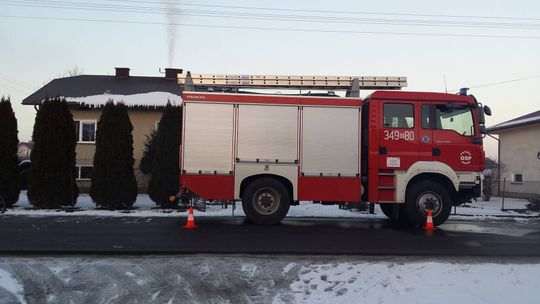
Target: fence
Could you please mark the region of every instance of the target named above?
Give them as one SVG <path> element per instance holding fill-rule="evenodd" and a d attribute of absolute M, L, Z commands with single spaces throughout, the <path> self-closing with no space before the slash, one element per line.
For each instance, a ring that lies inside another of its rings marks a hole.
<path fill-rule="evenodd" d="M 499 184 L 496 180 L 490 180 L 489 178 L 484 181 L 482 197 L 475 201 L 458 206 L 453 209 L 453 214 L 459 215 L 512 216 L 539 216 L 540 200 L 540 181 L 529 181 L 515 182 L 502 179 Z"/>
<path fill-rule="evenodd" d="M 519 182 L 502 179 L 498 184 L 497 180 L 493 182 L 492 194 L 498 197 L 498 202 L 501 210 L 517 210 L 530 209 L 534 210 L 536 205 L 540 206 L 540 181 L 523 181 Z M 524 207 L 523 201 L 527 202 Z M 531 206 L 527 203 L 533 204 Z"/>

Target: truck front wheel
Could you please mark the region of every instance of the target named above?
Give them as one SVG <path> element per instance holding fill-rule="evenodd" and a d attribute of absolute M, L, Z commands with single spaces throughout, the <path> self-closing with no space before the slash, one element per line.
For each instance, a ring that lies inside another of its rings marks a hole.
<path fill-rule="evenodd" d="M 388 218 L 392 220 L 396 220 L 401 224 L 406 224 L 408 223 L 404 209 L 406 208 L 405 204 L 387 203 L 379 203 L 380 208 L 384 215 L 388 217 Z M 394 213 L 394 209 L 397 204 L 398 210 L 397 219 L 395 218 Z"/>
<path fill-rule="evenodd" d="M 286 187 L 281 183 L 275 179 L 266 177 L 257 179 L 250 183 L 245 190 L 242 197 L 242 203 L 243 209 L 248 219 L 256 224 L 269 225 L 277 224 L 284 218 L 288 211 L 291 204 L 291 197 Z"/>
<path fill-rule="evenodd" d="M 411 225 L 418 226 L 424 225 L 426 221 L 428 210 L 432 211 L 434 225 L 441 225 L 447 220 L 451 212 L 451 198 L 447 189 L 440 184 L 429 180 L 421 181 L 414 184 L 408 189 L 406 197 L 406 204 L 404 209 L 406 217 Z"/>

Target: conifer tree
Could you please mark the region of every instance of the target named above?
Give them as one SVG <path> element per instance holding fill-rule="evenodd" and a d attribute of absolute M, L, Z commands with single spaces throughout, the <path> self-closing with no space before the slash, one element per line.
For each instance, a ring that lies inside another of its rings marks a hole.
<path fill-rule="evenodd" d="M 130 208 L 136 200 L 137 194 L 137 183 L 134 175 L 133 140 L 132 133 L 133 127 L 130 121 L 127 111 L 127 107 L 121 103 L 115 104 L 110 100 L 105 106 L 97 125 L 96 144 L 96 149 L 94 157 L 94 165 L 92 173 L 92 183 L 90 189 L 90 196 L 97 206 L 110 209 L 121 209 Z"/>
<path fill-rule="evenodd" d="M 50 209 L 74 205 L 78 194 L 78 190 L 75 182 L 76 174 L 76 157 L 75 150 L 77 138 L 74 121 L 65 99 L 56 98 L 47 99 L 41 104 L 37 114 L 32 137 L 34 145 L 31 155 L 31 168 L 28 187 L 28 198 L 34 207 Z"/>
<path fill-rule="evenodd" d="M 143 155 L 140 162 L 139 168 L 143 174 L 151 174 L 152 170 L 153 160 L 155 153 L 155 142 L 157 131 L 156 129 L 152 129 L 150 133 L 146 135 L 144 146 Z"/>
<path fill-rule="evenodd" d="M 20 190 L 18 175 L 18 161 L 17 157 L 18 145 L 18 138 L 17 121 L 10 102 L 10 98 L 5 98 L 2 96 L 0 100 L 0 183 L 0 195 L 3 199 L 6 207 L 12 207 L 17 201 L 19 196 Z"/>
<path fill-rule="evenodd" d="M 176 194 L 179 188 L 179 156 L 181 132 L 181 118 L 182 116 L 181 107 L 172 106 L 169 102 L 164 109 L 162 117 L 159 123 L 155 141 L 155 154 L 153 158 L 152 173 L 151 179 L 149 185 L 149 196 L 155 203 L 163 208 L 173 207 L 169 199 L 170 196 Z"/>

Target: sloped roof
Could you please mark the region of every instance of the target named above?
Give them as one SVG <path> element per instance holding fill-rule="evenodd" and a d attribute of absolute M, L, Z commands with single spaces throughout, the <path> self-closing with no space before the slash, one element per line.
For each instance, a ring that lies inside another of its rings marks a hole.
<path fill-rule="evenodd" d="M 489 133 L 496 133 L 501 130 L 528 125 L 540 123 L 540 109 L 539 111 L 533 112 L 513 119 L 496 125 L 488 128 L 487 131 Z"/>
<path fill-rule="evenodd" d="M 65 98 L 69 101 L 74 101 L 80 103 L 84 102 L 84 98 L 96 96 L 126 96 L 159 92 L 168 93 L 180 97 L 182 94 L 183 88 L 174 80 L 167 79 L 162 77 L 130 76 L 126 78 L 119 78 L 115 76 L 93 75 L 81 75 L 71 77 L 59 78 L 53 80 L 29 96 L 22 100 L 22 104 L 27 105 L 34 105 L 39 104 L 47 97 L 51 98 L 59 96 Z M 151 106 L 156 106 L 155 102 L 149 101 Z M 145 103 L 130 106 L 141 106 Z M 167 100 L 161 101 L 166 104 Z"/>

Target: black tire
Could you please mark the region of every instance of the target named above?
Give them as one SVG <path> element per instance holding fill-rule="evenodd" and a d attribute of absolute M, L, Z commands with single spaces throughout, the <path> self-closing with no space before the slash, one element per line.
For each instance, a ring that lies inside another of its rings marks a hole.
<path fill-rule="evenodd" d="M 392 203 L 381 203 L 379 204 L 378 204 L 380 208 L 384 215 L 391 219 L 393 219 L 393 212 L 394 204 Z"/>
<path fill-rule="evenodd" d="M 253 180 L 246 188 L 242 197 L 242 203 L 243 209 L 248 219 L 249 220 L 254 223 L 264 225 L 271 225 L 279 223 L 286 215 L 292 202 L 291 200 L 291 196 L 288 190 L 282 183 L 275 179 L 266 177 Z"/>
<path fill-rule="evenodd" d="M 393 209 L 395 205 L 395 203 L 380 203 L 379 206 L 385 216 L 392 220 L 396 220 L 393 217 Z M 405 205 L 406 204 L 399 204 L 399 207 L 397 223 L 404 224 L 408 223 L 404 209 Z"/>
<path fill-rule="evenodd" d="M 422 226 L 425 224 L 427 216 L 427 210 L 431 209 L 433 213 L 433 222 L 435 226 L 443 224 L 448 218 L 451 212 L 452 205 L 451 202 L 451 197 L 448 190 L 440 184 L 434 181 L 424 180 L 413 184 L 408 190 L 406 196 L 406 202 L 403 211 L 409 223 L 414 226 Z"/>

